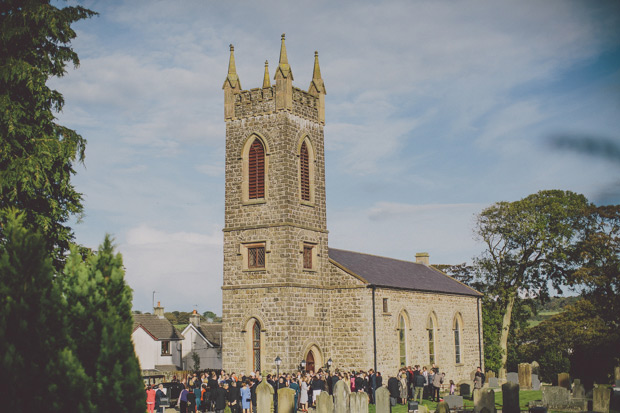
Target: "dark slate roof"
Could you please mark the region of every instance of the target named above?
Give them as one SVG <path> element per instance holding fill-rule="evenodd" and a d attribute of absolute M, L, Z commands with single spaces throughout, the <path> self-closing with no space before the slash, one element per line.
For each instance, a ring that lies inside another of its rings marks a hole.
<path fill-rule="evenodd" d="M 368 284 L 382 287 L 453 294 L 475 296 L 483 296 L 480 293 L 434 268 L 422 264 L 355 252 L 329 248 L 329 258 L 338 266 Z"/>
<path fill-rule="evenodd" d="M 222 323 L 201 323 L 201 325 L 197 328 L 200 333 L 212 344 L 216 347 L 220 347 L 221 343 Z"/>
<path fill-rule="evenodd" d="M 141 325 L 155 340 L 182 340 L 183 338 L 182 334 L 176 329 L 168 319 L 159 317 L 151 314 L 133 314 L 133 332 Z"/>

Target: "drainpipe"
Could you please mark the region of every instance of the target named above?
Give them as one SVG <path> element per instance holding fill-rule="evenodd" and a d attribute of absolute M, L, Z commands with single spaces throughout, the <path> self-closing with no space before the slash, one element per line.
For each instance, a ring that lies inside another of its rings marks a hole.
<path fill-rule="evenodd" d="M 477 308 L 478 324 L 478 328 L 479 348 L 479 365 L 482 369 L 483 366 L 482 359 L 482 352 L 481 335 L 481 331 L 480 310 L 480 299 L 478 296 L 477 301 Z"/>
<path fill-rule="evenodd" d="M 372 288 L 372 305 L 373 335 L 373 343 L 374 365 L 374 370 L 376 373 L 377 369 L 377 355 L 376 332 L 376 312 L 375 301 L 376 285 L 372 284 L 367 287 Z"/>

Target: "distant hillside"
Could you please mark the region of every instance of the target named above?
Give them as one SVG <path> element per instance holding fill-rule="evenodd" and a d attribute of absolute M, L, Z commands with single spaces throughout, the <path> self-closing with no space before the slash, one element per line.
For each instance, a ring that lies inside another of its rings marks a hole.
<path fill-rule="evenodd" d="M 580 298 L 576 296 L 571 297 L 552 297 L 548 303 L 542 304 L 537 304 L 537 314 L 533 314 L 531 318 L 528 321 L 529 327 L 533 327 L 539 324 L 543 321 L 552 317 L 553 316 L 563 312 L 565 307 L 569 305 L 574 304 Z"/>

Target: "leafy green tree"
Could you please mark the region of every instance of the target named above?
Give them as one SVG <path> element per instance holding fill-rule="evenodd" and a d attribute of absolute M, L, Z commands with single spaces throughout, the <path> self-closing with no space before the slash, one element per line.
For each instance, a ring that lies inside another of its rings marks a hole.
<path fill-rule="evenodd" d="M 3 0 L 0 5 L 0 222 L 6 222 L 9 206 L 25 212 L 25 224 L 41 233 L 45 242 L 44 247 L 51 254 L 55 268 L 60 271 L 73 234 L 67 223 L 69 218 L 82 212 L 82 197 L 71 184 L 70 179 L 75 172 L 73 166 L 76 161 L 83 162 L 86 141 L 74 131 L 56 123 L 54 113 L 60 111 L 65 103 L 59 91 L 50 89 L 46 83 L 50 77 L 61 77 L 66 73 L 65 66 L 69 61 L 76 67 L 79 62 L 77 54 L 69 47 L 70 41 L 77 36 L 71 27 L 72 23 L 96 14 L 80 6 L 60 9 L 51 5 L 49 0 Z M 5 238 L 4 229 L 0 227 L 0 239 Z"/>
<path fill-rule="evenodd" d="M 585 211 L 590 205 L 584 196 L 567 191 L 551 190 L 541 191 L 516 202 L 499 202 L 483 210 L 477 217 L 476 230 L 477 236 L 485 243 L 486 251 L 475 260 L 480 280 L 488 286 L 487 294 L 496 302 L 502 318 L 499 334 L 499 344 L 501 351 L 501 366 L 505 368 L 508 357 L 508 344 L 515 305 L 520 294 L 530 294 L 544 300 L 549 296 L 549 281 L 557 290 L 565 282 L 567 274 L 574 270 L 574 262 L 567 256 L 570 249 L 585 226 Z"/>
<path fill-rule="evenodd" d="M 89 394 L 98 411 L 119 411 L 143 413 L 145 404 L 145 395 L 138 362 L 131 339 L 133 323 L 131 313 L 132 291 L 125 282 L 123 265 L 121 255 L 115 252 L 110 236 L 106 236 L 98 252 L 88 255 L 85 260 L 76 248 L 72 248 L 62 278 L 64 292 L 69 303 L 67 313 L 71 322 L 70 329 L 75 351 L 89 378 L 85 383 Z"/>
<path fill-rule="evenodd" d="M 24 216 L 14 210 L 8 212 L 2 229 L 4 236 L 0 245 L 0 371 L 0 387 L 4 395 L 2 403 L 3 410 L 13 412 L 44 412 L 93 411 L 93 407 L 82 386 L 86 378 L 83 368 L 70 346 L 65 310 L 67 306 L 55 277 L 55 272 L 45 248 L 44 238 L 24 227 Z"/>

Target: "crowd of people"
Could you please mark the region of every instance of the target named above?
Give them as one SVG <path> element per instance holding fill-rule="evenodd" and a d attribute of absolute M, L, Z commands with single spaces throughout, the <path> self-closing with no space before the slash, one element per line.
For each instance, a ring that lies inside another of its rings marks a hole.
<path fill-rule="evenodd" d="M 225 371 L 197 373 L 191 374 L 180 380 L 175 377 L 171 380 L 181 385 L 182 389 L 178 397 L 177 404 L 181 413 L 208 412 L 223 413 L 225 408 L 229 407 L 232 413 L 256 413 L 256 388 L 264 379 L 274 388 L 274 406 L 277 410 L 277 390 L 287 387 L 295 390 L 295 405 L 298 411 L 307 412 L 309 407 L 314 407 L 319 394 L 325 391 L 332 395 L 337 382 L 341 380 L 347 384 L 351 392 L 364 392 L 368 397 L 369 403 L 375 404 L 375 390 L 385 385 L 389 391 L 391 404 L 406 404 L 408 400 L 416 400 L 421 404 L 423 399 L 440 402 L 440 390 L 447 388 L 450 394 L 454 394 L 456 389 L 453 379 L 445 384 L 445 373 L 440 373 L 438 368 L 433 364 L 430 368 L 417 366 L 402 367 L 395 376 L 389 376 L 385 383 L 382 374 L 373 370 L 342 372 L 337 369 L 332 372 L 320 369 L 316 372 L 299 371 L 293 374 L 283 373 L 277 376 L 269 374 L 263 377 L 259 371 L 238 375 L 234 372 L 228 375 Z M 162 384 L 157 388 L 147 388 L 147 408 L 149 412 L 160 411 L 161 398 L 165 397 Z M 484 383 L 484 376 L 478 367 L 475 384 Z"/>

